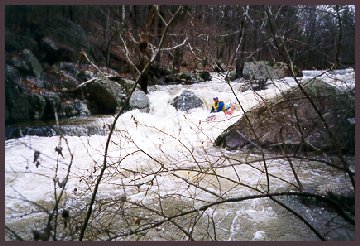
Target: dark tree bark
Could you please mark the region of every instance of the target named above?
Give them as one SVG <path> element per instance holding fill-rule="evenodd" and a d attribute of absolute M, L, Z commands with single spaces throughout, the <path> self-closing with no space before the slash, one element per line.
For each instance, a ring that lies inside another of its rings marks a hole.
<path fill-rule="evenodd" d="M 243 70 L 245 62 L 245 30 L 244 32 L 245 26 L 245 20 L 243 19 L 240 26 L 239 45 L 238 49 L 236 52 L 236 76 L 237 78 L 242 77 L 243 73 Z"/>
<path fill-rule="evenodd" d="M 338 24 L 338 36 L 336 48 L 335 61 L 335 66 L 338 67 L 341 65 L 340 56 L 341 47 L 342 43 L 342 19 L 339 12 L 339 5 L 336 5 L 335 9 L 336 11 L 336 16 Z"/>

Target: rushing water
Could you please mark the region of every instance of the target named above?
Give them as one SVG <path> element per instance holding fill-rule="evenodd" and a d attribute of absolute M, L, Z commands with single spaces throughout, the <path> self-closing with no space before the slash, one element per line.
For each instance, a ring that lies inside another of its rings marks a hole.
<path fill-rule="evenodd" d="M 107 201 L 120 197 L 126 197 L 125 207 L 130 214 L 156 221 L 162 219 L 158 215 L 139 209 L 131 209 L 131 204 L 140 204 L 153 209 L 161 209 L 168 217 L 183 211 L 197 209 L 204 205 L 224 199 L 258 194 L 266 191 L 268 182 L 264 171 L 264 158 L 270 175 L 269 182 L 271 192 L 294 191 L 296 182 L 288 161 L 271 153 L 257 154 L 249 154 L 243 151 L 225 151 L 214 147 L 213 142 L 220 133 L 240 118 L 243 113 L 238 109 L 229 119 L 221 112 L 215 121 L 207 122 L 206 118 L 210 111 L 212 99 L 215 95 L 226 102 L 237 102 L 224 78 L 215 74 L 212 82 L 186 85 L 151 86 L 149 95 L 150 103 L 150 113 L 145 113 L 135 110 L 124 113 L 117 122 L 115 131 L 112 136 L 107 155 L 107 169 L 104 174 L 97 198 Z M 70 163 L 72 164 L 62 205 L 70 209 L 73 214 L 79 213 L 90 196 L 89 187 L 92 187 L 101 168 L 107 136 L 101 135 L 90 136 L 65 136 L 69 145 L 57 136 L 44 137 L 30 136 L 5 141 L 5 184 L 6 224 L 14 230 L 18 229 L 25 238 L 31 238 L 31 230 L 29 225 L 40 227 L 38 210 L 31 203 L 47 204 L 53 200 L 54 189 L 53 180 L 64 181 Z M 194 240 L 319 240 L 300 220 L 270 199 L 258 198 L 238 202 L 224 203 L 210 207 L 203 213 L 192 213 L 198 216 L 192 220 L 184 216 L 178 225 L 192 234 Z M 351 184 L 344 174 L 320 163 L 312 161 L 293 160 L 293 164 L 305 189 L 324 195 L 327 191 L 339 192 L 351 190 Z M 322 233 L 329 239 L 341 240 L 354 238 L 354 228 L 348 225 L 331 210 L 314 206 L 306 207 L 300 200 L 282 196 L 279 200 L 290 206 L 316 227 Z M 273 82 L 266 90 L 255 93 L 251 91 L 239 92 L 237 95 L 242 107 L 247 110 L 259 103 L 262 99 L 271 97 L 297 83 L 290 77 Z M 170 223 L 166 223 L 150 230 L 140 238 L 133 236 L 117 237 L 122 240 L 187 240 L 185 234 L 177 227 Z M 173 98 L 181 93 L 185 89 L 191 90 L 204 101 L 204 106 L 184 112 L 177 111 L 170 104 Z M 114 118 L 110 116 L 96 119 L 98 126 L 108 126 Z M 135 226 L 123 223 L 124 218 L 114 216 L 110 221 L 115 220 L 121 228 Z M 239 81 L 231 83 L 233 90 L 239 91 L 243 83 Z M 351 78 L 350 85 L 354 84 L 353 70 L 342 75 Z M 54 149 L 59 145 L 64 149 L 59 156 Z M 35 160 L 34 151 L 40 151 L 40 156 Z M 342 224 L 346 224 L 340 229 L 332 230 Z M 196 226 L 189 228 L 197 219 Z"/>

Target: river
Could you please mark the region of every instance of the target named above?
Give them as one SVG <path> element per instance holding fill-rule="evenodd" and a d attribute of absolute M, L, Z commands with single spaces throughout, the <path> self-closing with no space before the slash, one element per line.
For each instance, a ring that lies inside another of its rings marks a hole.
<path fill-rule="evenodd" d="M 216 96 L 227 102 L 236 102 L 236 98 L 222 76 L 214 73 L 212 82 L 183 85 L 151 86 L 149 90 L 150 112 L 144 113 L 137 110 L 129 111 L 120 116 L 110 143 L 107 158 L 107 166 L 97 196 L 99 201 L 95 205 L 88 239 L 93 240 L 105 240 L 112 236 L 114 240 L 222 240 L 320 240 L 302 221 L 269 198 L 250 199 L 239 202 L 221 202 L 225 199 L 263 194 L 268 187 L 264 167 L 264 159 L 270 174 L 269 187 L 271 192 L 283 192 L 294 191 L 295 178 L 287 160 L 272 153 L 249 153 L 245 151 L 227 151 L 213 147 L 214 139 L 242 116 L 239 106 L 231 118 L 220 113 L 215 121 L 205 121 L 211 107 L 212 98 Z M 33 229 L 41 229 L 44 224 L 42 208 L 52 208 L 54 199 L 54 189 L 61 190 L 53 180 L 63 182 L 71 165 L 60 207 L 68 209 L 74 221 L 81 221 L 103 162 L 107 135 L 50 137 L 26 135 L 20 138 L 5 140 L 5 224 L 24 238 L 30 241 Z M 318 162 L 306 160 L 294 160 L 293 164 L 305 189 L 322 195 L 328 191 L 342 192 L 352 190 L 350 181 L 343 173 Z M 305 206 L 301 201 L 287 196 L 278 198 L 302 215 L 329 240 L 354 240 L 354 226 L 350 226 L 333 211 L 320 206 Z M 292 77 L 270 82 L 266 90 L 255 92 L 250 90 L 241 92 L 242 80 L 230 83 L 242 106 L 246 110 L 296 84 Z M 178 111 L 169 103 L 185 89 L 193 91 L 204 102 L 204 106 L 184 112 Z M 348 69 L 334 74 L 325 74 L 310 71 L 304 76 L 323 76 L 323 79 L 340 87 L 355 86 L 354 70 Z M 104 129 L 113 121 L 113 116 L 101 116 L 91 120 Z M 65 230 L 58 233 L 62 240 L 76 239 L 75 224 L 73 234 Z M 96 233 L 94 228 L 109 228 L 110 233 Z M 203 211 L 198 208 L 215 202 L 220 202 Z M 61 154 L 55 150 L 56 146 L 62 148 Z M 189 214 L 179 215 L 191 210 L 195 211 Z M 136 234 L 128 235 L 137 230 Z"/>

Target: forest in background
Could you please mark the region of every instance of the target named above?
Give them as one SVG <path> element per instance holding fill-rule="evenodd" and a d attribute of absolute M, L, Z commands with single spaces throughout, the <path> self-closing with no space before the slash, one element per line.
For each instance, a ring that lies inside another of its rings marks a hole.
<path fill-rule="evenodd" d="M 267 14 L 263 5 L 234 6 L 230 5 L 209 5 L 191 6 L 187 5 L 183 8 L 170 27 L 164 42 L 164 47 L 177 47 L 163 51 L 155 60 L 160 67 L 170 65 L 177 70 L 186 70 L 201 69 L 212 70 L 217 64 L 225 69 L 236 67 L 237 76 L 241 76 L 244 61 L 256 61 L 263 60 L 271 62 L 280 62 L 285 60 L 277 47 L 274 47 L 273 36 L 281 38 L 281 45 L 288 50 L 289 55 L 295 65 L 300 69 L 320 69 L 337 68 L 355 65 L 354 47 L 355 37 L 355 6 L 324 6 L 318 5 L 272 6 Z M 131 67 L 126 61 L 126 53 L 122 47 L 126 44 L 129 49 L 136 52 L 130 52 L 130 56 L 136 56 L 139 43 L 144 40 L 149 43 L 150 50 L 155 49 L 165 27 L 164 23 L 160 18 L 166 19 L 173 15 L 177 6 L 124 5 L 108 6 L 24 6 L 6 6 L 6 28 L 14 32 L 20 32 L 24 34 L 31 31 L 34 24 L 45 21 L 52 21 L 53 17 L 60 16 L 81 25 L 88 35 L 90 44 L 95 46 L 85 45 L 95 62 L 100 66 L 106 66 L 121 72 L 131 72 Z M 267 18 L 268 13 L 272 16 L 275 30 L 271 28 Z M 161 15 L 154 14 L 156 7 Z M 241 47 L 236 47 L 242 39 Z"/>

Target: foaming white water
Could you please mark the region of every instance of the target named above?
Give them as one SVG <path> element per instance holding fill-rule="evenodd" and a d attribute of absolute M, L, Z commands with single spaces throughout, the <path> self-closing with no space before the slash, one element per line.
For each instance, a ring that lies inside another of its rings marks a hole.
<path fill-rule="evenodd" d="M 212 147 L 214 140 L 229 126 L 235 123 L 243 114 L 242 109 L 247 110 L 297 83 L 291 78 L 273 81 L 266 90 L 256 92 L 250 91 L 240 92 L 241 81 L 231 82 L 229 86 L 221 76 L 212 73 L 214 79 L 210 82 L 187 85 L 154 86 L 149 88 L 150 112 L 144 113 L 137 110 L 129 111 L 120 116 L 108 150 L 107 163 L 108 167 L 99 190 L 99 197 L 112 196 L 125 193 L 133 201 L 144 202 L 160 195 L 180 195 L 184 198 L 197 200 L 193 206 L 198 207 L 207 202 L 213 202 L 221 197 L 226 198 L 253 194 L 253 190 L 235 185 L 228 180 L 236 180 L 250 186 L 263 190 L 266 185 L 262 162 L 255 162 L 247 166 L 237 152 L 229 152 Z M 61 141 L 64 157 L 58 156 L 54 150 L 59 143 L 59 137 L 46 137 L 26 136 L 19 139 L 5 141 L 5 191 L 6 219 L 10 220 L 13 215 L 10 208 L 25 206 L 25 201 L 53 200 L 54 186 L 52 180 L 56 176 L 62 181 L 65 177 L 71 156 L 63 139 Z M 76 188 L 79 193 L 90 195 L 88 188 L 90 182 L 95 180 L 103 163 L 107 136 L 95 136 L 81 137 L 65 136 L 68 141 L 70 150 L 73 155 L 72 168 L 67 186 L 68 196 L 76 198 L 72 191 Z M 259 205 L 248 201 L 241 210 L 233 207 L 229 210 L 232 218 L 226 239 L 255 239 L 272 238 L 261 225 L 277 219 L 278 215 L 269 204 Z M 334 178 L 328 168 L 320 166 L 309 170 L 304 163 L 298 163 L 297 170 L 304 185 L 315 186 L 323 191 L 344 185 L 344 178 Z M 267 162 L 269 171 L 280 179 L 271 177 L 270 181 L 274 191 L 292 190 L 294 188 L 288 183 L 296 183 L 286 160 L 275 159 Z M 203 106 L 186 112 L 178 111 L 170 104 L 174 97 L 181 94 L 185 89 L 193 91 L 204 102 Z M 222 112 L 218 113 L 215 121 L 205 121 L 210 111 L 212 100 L 216 96 L 225 101 L 237 103 L 235 113 L 228 119 Z M 337 85 L 336 78 L 342 79 L 343 83 L 355 84 L 352 72 L 327 78 L 327 82 Z M 241 221 L 246 221 L 260 228 L 253 228 L 246 234 L 239 235 L 239 230 L 250 230 L 240 226 Z M 40 151 L 40 167 L 36 167 L 34 161 L 34 150 Z M 156 185 L 144 185 L 137 189 L 133 188 L 135 184 L 148 182 L 154 178 Z M 217 175 L 225 178 L 218 179 L 211 175 L 202 175 L 212 168 Z M 110 117 L 98 120 L 107 125 L 114 118 Z M 219 212 L 219 217 L 223 216 L 227 208 Z M 232 93 L 230 85 L 236 92 L 236 96 Z M 232 162 L 223 156 L 234 158 Z M 59 170 L 56 174 L 57 162 Z M 236 162 L 236 166 L 229 166 Z"/>

